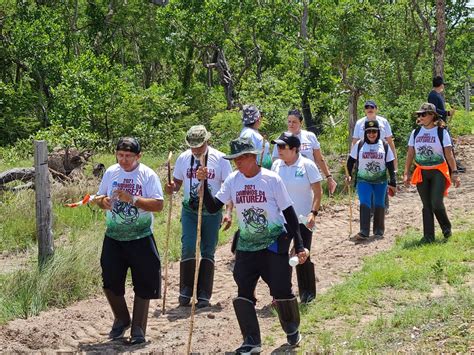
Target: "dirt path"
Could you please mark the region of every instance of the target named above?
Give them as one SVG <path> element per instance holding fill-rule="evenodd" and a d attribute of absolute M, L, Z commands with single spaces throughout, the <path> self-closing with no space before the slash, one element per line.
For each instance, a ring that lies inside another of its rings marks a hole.
<path fill-rule="evenodd" d="M 161 316 L 161 300 L 152 301 L 150 309 L 147 338 L 149 342 L 143 345 L 127 346 L 119 342 L 108 342 L 106 337 L 112 322 L 112 315 L 104 296 L 79 302 L 65 309 L 54 309 L 26 320 L 17 319 L 0 328 L 0 351 L 28 352 L 33 351 L 144 352 L 185 352 L 188 337 L 190 308 L 181 308 L 177 305 L 179 266 L 176 262 L 171 267 L 167 314 Z M 322 292 L 341 281 L 346 275 L 360 269 L 362 258 L 390 248 L 397 236 L 408 227 L 421 225 L 421 202 L 414 188 L 403 189 L 391 200 L 390 213 L 386 221 L 386 235 L 384 239 L 356 245 L 348 239 L 348 206 L 334 205 L 326 208 L 319 220 L 312 254 L 319 280 L 317 292 Z M 229 352 L 241 345 L 241 336 L 233 310 L 232 301 L 236 294 L 236 287 L 231 274 L 233 257 L 227 244 L 219 249 L 216 256 L 216 264 L 215 291 L 212 300 L 213 306 L 205 310 L 199 310 L 196 314 L 192 349 L 196 352 Z M 465 214 L 474 211 L 474 176 L 472 163 L 474 156 L 474 137 L 470 136 L 461 138 L 457 149 L 458 155 L 468 169 L 467 173 L 461 175 L 463 186 L 456 190 L 451 188 L 450 195 L 445 201 L 450 214 Z M 260 282 L 257 289 L 258 302 L 257 306 L 265 353 L 283 349 L 279 346 L 285 343 L 285 336 L 271 310 L 271 302 L 266 285 Z M 358 232 L 358 210 L 354 205 L 353 232 Z M 127 293 L 129 306 L 131 303 L 131 289 Z"/>

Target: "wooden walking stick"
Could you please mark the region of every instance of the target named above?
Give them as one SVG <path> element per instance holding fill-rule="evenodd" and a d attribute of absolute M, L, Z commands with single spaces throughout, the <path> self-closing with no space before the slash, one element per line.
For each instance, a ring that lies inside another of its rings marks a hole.
<path fill-rule="evenodd" d="M 347 184 L 348 189 L 349 199 L 349 206 L 350 218 L 349 222 L 350 232 L 349 236 L 353 235 L 352 234 L 352 220 L 353 216 L 352 211 L 352 200 L 351 185 L 350 187 L 351 182 L 350 180 L 348 186 Z M 347 165 L 344 165 L 345 169 L 346 177 L 350 176 L 348 170 Z"/>
<path fill-rule="evenodd" d="M 171 225 L 171 221 L 173 200 L 173 191 L 169 196 L 169 204 L 167 224 L 165 244 L 164 255 L 164 270 L 165 268 L 164 281 L 163 299 L 162 308 L 162 313 L 164 316 L 165 312 L 166 300 L 168 280 L 168 270 L 169 248 L 169 241 Z M 168 156 L 167 163 L 168 180 L 168 184 L 171 184 L 171 165 L 172 151 L 170 151 Z"/>
<path fill-rule="evenodd" d="M 199 188 L 199 196 L 198 215 L 197 226 L 195 256 L 196 254 L 196 264 L 194 277 L 193 292 L 192 296 L 191 305 L 190 325 L 188 338 L 187 349 L 186 353 L 190 355 L 191 349 L 192 337 L 194 322 L 195 307 L 195 303 L 197 291 L 197 287 L 199 271 L 200 252 L 201 232 L 202 218 L 202 214 L 204 191 L 204 181 L 201 181 Z M 205 159 L 204 154 L 201 158 L 201 166 L 205 167 Z"/>

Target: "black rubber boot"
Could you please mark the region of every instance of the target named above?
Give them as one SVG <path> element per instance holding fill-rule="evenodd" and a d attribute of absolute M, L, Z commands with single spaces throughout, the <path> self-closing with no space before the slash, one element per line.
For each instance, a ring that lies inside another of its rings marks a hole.
<path fill-rule="evenodd" d="M 261 343 L 260 330 L 254 303 L 250 300 L 242 297 L 238 297 L 233 300 L 234 311 L 236 315 L 243 338 L 243 343 L 235 352 L 238 354 L 244 354 L 257 353 L 261 352 Z"/>
<path fill-rule="evenodd" d="M 375 207 L 374 216 L 374 221 L 373 228 L 374 236 L 377 238 L 383 238 L 384 233 L 385 229 L 385 208 L 383 207 Z"/>
<path fill-rule="evenodd" d="M 179 306 L 188 306 L 192 298 L 194 282 L 194 277 L 196 261 L 195 259 L 188 259 L 184 261 L 181 261 L 180 266 L 180 285 Z"/>
<path fill-rule="evenodd" d="M 111 307 L 112 311 L 114 315 L 114 320 L 111 331 L 108 335 L 109 339 L 114 339 L 114 340 L 123 338 L 126 330 L 130 328 L 130 316 L 124 296 L 117 296 L 114 292 L 109 289 L 103 289 L 107 299 Z"/>
<path fill-rule="evenodd" d="M 200 262 L 198 282 L 198 286 L 197 295 L 198 301 L 196 305 L 197 308 L 202 308 L 210 306 L 210 300 L 212 295 L 214 275 L 214 262 L 211 260 L 206 258 L 202 258 Z"/>
<path fill-rule="evenodd" d="M 445 208 L 440 208 L 442 209 L 436 209 L 433 211 L 440 226 L 444 237 L 448 238 L 452 235 L 451 228 L 451 222 L 450 222 Z"/>
<path fill-rule="evenodd" d="M 298 303 L 296 297 L 286 300 L 274 300 L 273 304 L 277 312 L 279 317 L 280 323 L 287 336 L 288 345 L 293 346 L 298 345 L 302 338 L 299 332 L 300 318 Z"/>
<path fill-rule="evenodd" d="M 296 270 L 298 286 L 300 299 L 301 303 L 308 303 L 315 299 L 316 295 L 316 282 L 314 266 L 309 257 L 304 264 L 300 264 L 296 266 Z"/>
<path fill-rule="evenodd" d="M 434 242 L 435 238 L 434 217 L 433 213 L 430 209 L 423 208 L 422 210 L 423 224 L 423 237 L 421 240 L 422 243 L 429 243 Z"/>
<path fill-rule="evenodd" d="M 131 345 L 144 343 L 146 341 L 145 337 L 147 324 L 149 305 L 150 299 L 144 299 L 136 295 L 135 294 L 134 302 L 131 334 L 130 343 Z"/>
<path fill-rule="evenodd" d="M 370 218 L 371 210 L 369 206 L 362 204 L 360 206 L 360 231 L 357 235 L 359 240 L 367 239 L 369 237 L 370 233 Z"/>

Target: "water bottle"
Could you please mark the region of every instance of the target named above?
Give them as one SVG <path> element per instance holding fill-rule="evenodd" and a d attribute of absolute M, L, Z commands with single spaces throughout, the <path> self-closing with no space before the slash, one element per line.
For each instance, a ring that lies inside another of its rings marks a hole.
<path fill-rule="evenodd" d="M 305 225 L 306 227 L 307 223 L 307 216 L 301 215 L 301 213 L 298 217 L 298 219 L 299 223 Z M 313 232 L 316 230 L 316 225 L 315 223 L 311 229 L 307 228 Z"/>
<path fill-rule="evenodd" d="M 294 267 L 298 265 L 299 264 L 299 260 L 298 255 L 295 255 L 290 258 L 289 259 L 289 265 L 292 267 Z M 306 254 L 306 256 L 309 256 L 309 250 L 306 248 L 304 248 L 304 250 Z"/>

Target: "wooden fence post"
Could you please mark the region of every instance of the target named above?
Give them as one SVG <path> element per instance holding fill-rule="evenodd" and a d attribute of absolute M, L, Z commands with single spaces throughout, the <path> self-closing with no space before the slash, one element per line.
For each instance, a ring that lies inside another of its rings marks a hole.
<path fill-rule="evenodd" d="M 38 243 L 38 260 L 40 268 L 54 253 L 54 248 L 52 230 L 52 208 L 49 177 L 48 160 L 48 155 L 47 142 L 43 140 L 39 141 L 34 141 L 34 153 L 35 175 L 36 217 L 36 228 Z"/>

